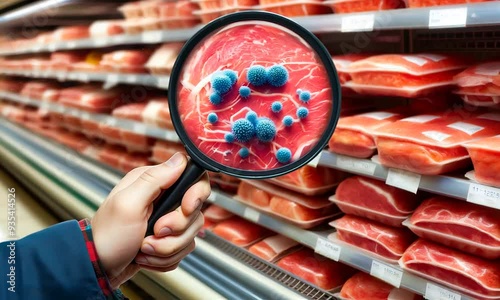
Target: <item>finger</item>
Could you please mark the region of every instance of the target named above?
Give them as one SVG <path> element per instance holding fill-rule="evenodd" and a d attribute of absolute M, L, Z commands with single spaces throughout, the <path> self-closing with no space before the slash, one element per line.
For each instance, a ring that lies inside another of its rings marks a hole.
<path fill-rule="evenodd" d="M 155 235 L 158 237 L 163 237 L 172 234 L 178 234 L 183 232 L 196 218 L 202 206 L 202 203 L 207 199 L 211 192 L 210 185 L 206 176 L 203 180 L 196 183 L 191 187 L 188 190 L 183 197 L 182 206 L 160 218 L 155 224 L 154 229 Z M 189 211 L 187 211 L 181 207 L 189 207 Z"/>
<path fill-rule="evenodd" d="M 179 263 L 180 261 L 195 249 L 196 242 L 193 240 L 190 244 L 180 251 L 169 257 L 162 257 L 140 254 L 136 256 L 135 263 L 146 266 L 166 268 Z"/>
<path fill-rule="evenodd" d="M 160 272 L 167 272 L 175 270 L 178 266 L 180 264 L 178 264 L 165 268 L 160 268 L 148 266 L 144 265 L 146 266 L 139 265 L 141 266 L 141 268 L 151 271 Z"/>
<path fill-rule="evenodd" d="M 152 167 L 153 166 L 142 166 L 144 167 L 139 167 L 132 170 L 125 175 L 120 181 L 111 191 L 108 196 L 108 198 L 112 198 L 111 197 L 125 188 L 131 185 L 143 172 Z"/>
<path fill-rule="evenodd" d="M 149 236 L 145 238 L 142 247 L 141 245 L 141 250 L 144 254 L 157 256 L 164 257 L 168 257 L 178 252 L 187 246 L 195 237 L 202 227 L 204 222 L 204 218 L 201 212 L 197 217 L 193 224 L 186 229 L 182 234 L 178 235 L 173 235 L 161 238 L 154 236 Z"/>
<path fill-rule="evenodd" d="M 165 189 L 171 186 L 180 176 L 186 167 L 187 161 L 186 156 L 181 153 L 177 153 L 165 163 L 154 166 L 147 169 L 130 185 L 121 191 L 122 192 L 127 195 L 127 199 L 133 200 L 135 205 L 139 204 L 143 209 L 149 206 L 159 195 L 162 189 Z"/>

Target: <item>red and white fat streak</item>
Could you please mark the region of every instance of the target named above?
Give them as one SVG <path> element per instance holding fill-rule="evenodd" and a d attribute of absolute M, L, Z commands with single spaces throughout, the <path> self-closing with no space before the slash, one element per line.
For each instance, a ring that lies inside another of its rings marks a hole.
<path fill-rule="evenodd" d="M 331 90 L 326 71 L 321 61 L 306 43 L 292 34 L 273 27 L 253 24 L 233 27 L 220 32 L 207 39 L 199 48 L 195 49 L 188 59 L 179 84 L 178 107 L 181 119 L 188 136 L 201 151 L 212 159 L 226 166 L 246 170 L 268 170 L 282 166 L 275 157 L 276 150 L 282 147 L 288 147 L 292 152 L 292 162 L 308 153 L 317 143 L 325 131 L 332 107 Z M 259 142 L 255 139 L 246 144 L 237 142 L 230 144 L 225 142 L 224 135 L 229 132 L 234 121 L 244 117 L 250 110 L 255 111 L 259 117 L 269 117 L 276 125 L 277 133 L 273 141 L 268 143 Z M 253 65 L 271 66 L 280 63 L 288 70 L 289 80 L 283 87 L 277 88 L 266 85 L 260 87 L 250 86 L 246 79 L 247 69 Z M 230 92 L 224 95 L 222 104 L 213 106 L 208 99 L 211 92 L 210 80 L 213 72 L 227 69 L 232 69 L 238 73 L 238 80 Z M 309 90 L 312 98 L 307 104 L 302 103 L 296 93 L 296 89 Z M 296 109 L 304 105 L 309 111 L 308 118 L 299 121 L 296 115 Z M 250 99 L 242 99 L 238 91 L 242 85 L 251 87 Z M 285 128 L 282 124 L 282 120 L 285 115 L 291 115 L 295 121 L 291 128 Z M 284 109 L 276 115 L 271 110 L 271 104 L 275 101 L 281 101 Z M 219 121 L 213 125 L 207 122 L 207 115 L 212 112 L 217 113 Z M 249 158 L 243 159 L 237 153 L 243 147 L 247 147 L 250 152 Z"/>

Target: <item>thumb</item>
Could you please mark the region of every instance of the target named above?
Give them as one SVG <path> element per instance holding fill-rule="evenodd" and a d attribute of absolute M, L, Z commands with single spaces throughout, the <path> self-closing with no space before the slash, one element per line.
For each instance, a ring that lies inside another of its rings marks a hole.
<path fill-rule="evenodd" d="M 131 184 L 119 193 L 125 194 L 127 199 L 134 201 L 134 205 L 140 205 L 141 208 L 146 209 L 159 195 L 162 189 L 165 189 L 171 186 L 181 175 L 187 164 L 187 159 L 185 155 L 181 153 L 177 153 L 164 163 L 148 168 Z"/>

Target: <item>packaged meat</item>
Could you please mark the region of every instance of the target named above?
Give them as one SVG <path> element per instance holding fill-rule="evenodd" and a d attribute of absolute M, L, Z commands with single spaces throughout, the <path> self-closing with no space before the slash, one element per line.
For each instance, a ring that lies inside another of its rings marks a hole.
<path fill-rule="evenodd" d="M 28 97 L 34 100 L 41 100 L 43 97 L 45 91 L 50 90 L 54 90 L 58 89 L 58 84 L 51 81 L 37 80 L 35 81 L 30 81 L 26 83 L 20 92 L 22 96 Z"/>
<path fill-rule="evenodd" d="M 101 38 L 109 36 L 117 35 L 125 33 L 121 20 L 101 20 L 99 21 L 95 21 L 90 25 L 89 29 L 90 37 L 95 38 Z"/>
<path fill-rule="evenodd" d="M 396 263 L 401 257 L 406 249 L 416 238 L 411 231 L 406 228 L 398 228 L 389 226 L 367 219 L 351 215 L 345 215 L 341 218 L 328 223 L 336 229 L 336 233 L 330 234 L 329 239 L 334 240 L 339 240 L 372 253 L 379 259 L 392 263 Z"/>
<path fill-rule="evenodd" d="M 91 145 L 91 142 L 87 139 L 86 139 L 84 135 L 77 133 L 66 132 L 62 132 L 56 135 L 55 136 L 55 137 L 58 142 L 63 144 L 77 151 L 82 151 Z"/>
<path fill-rule="evenodd" d="M 249 248 L 249 252 L 267 261 L 275 262 L 275 261 L 284 255 L 298 249 L 301 245 L 296 241 L 284 236 L 280 235 L 275 235 L 266 238 L 263 240 L 253 245 Z"/>
<path fill-rule="evenodd" d="M 226 240 L 238 246 L 245 247 L 255 243 L 272 234 L 271 231 L 252 222 L 246 220 L 237 216 L 234 216 L 217 224 L 213 229 L 213 233 Z"/>
<path fill-rule="evenodd" d="M 51 54 L 49 66 L 50 69 L 60 71 L 68 71 L 72 69 L 74 64 L 84 62 L 88 53 L 87 51 L 66 51 L 62 52 L 54 52 Z"/>
<path fill-rule="evenodd" d="M 81 132 L 81 119 L 78 117 L 77 117 L 70 115 L 65 115 L 63 116 L 64 122 L 62 125 L 63 127 L 69 131 L 74 132 Z"/>
<path fill-rule="evenodd" d="M 163 45 L 156 49 L 147 62 L 145 66 L 151 74 L 158 75 L 168 75 L 171 71 L 177 57 L 184 43 L 168 43 Z"/>
<path fill-rule="evenodd" d="M 143 11 L 143 15 L 148 18 L 185 18 L 193 16 L 193 12 L 199 9 L 199 7 L 197 3 L 193 1 L 183 0 L 178 1 L 160 0 L 149 0 L 141 2 L 141 7 Z"/>
<path fill-rule="evenodd" d="M 151 137 L 141 134 L 126 130 L 120 130 L 120 143 L 126 147 L 129 152 L 136 153 L 146 153 L 150 152 L 155 140 Z"/>
<path fill-rule="evenodd" d="M 304 0 L 302 1 L 294 1 L 282 3 L 278 3 L 266 5 L 260 5 L 259 9 L 275 13 L 289 17 L 295 17 L 315 15 L 328 14 L 332 13 L 330 7 L 324 5 L 323 3 L 315 1 Z"/>
<path fill-rule="evenodd" d="M 341 263 L 332 260 L 315 253 L 312 249 L 306 248 L 302 248 L 301 250 L 291 253 L 278 261 L 277 266 L 293 274 L 318 287 L 324 290 L 333 290 L 339 288 L 355 271 L 350 267 Z"/>
<path fill-rule="evenodd" d="M 487 138 L 481 139 L 464 144 L 471 158 L 474 167 L 475 175 L 474 173 L 475 180 L 481 183 L 493 186 L 500 187 L 500 160 L 498 159 L 500 154 L 498 149 L 500 149 L 500 135 Z"/>
<path fill-rule="evenodd" d="M 122 129 L 119 128 L 106 122 L 101 122 L 103 123 L 99 123 L 98 128 L 99 126 L 99 132 L 95 134 L 97 135 L 95 136 L 100 137 L 104 139 L 108 144 L 117 145 L 122 145 L 122 137 L 121 135 Z"/>
<path fill-rule="evenodd" d="M 176 29 L 191 28 L 201 23 L 200 17 L 198 16 L 193 16 L 195 17 L 177 18 L 163 18 L 158 20 L 159 28 L 165 30 Z"/>
<path fill-rule="evenodd" d="M 144 123 L 158 127 L 174 130 L 170 115 L 170 111 L 168 105 L 168 98 L 156 98 L 149 101 L 144 110 L 142 114 L 142 119 Z"/>
<path fill-rule="evenodd" d="M 118 167 L 118 169 L 125 173 L 127 173 L 134 169 L 139 167 L 151 165 L 152 164 L 149 159 L 149 155 L 147 154 L 141 154 L 133 153 L 135 154 L 126 153 L 121 156 Z"/>
<path fill-rule="evenodd" d="M 405 2 L 398 0 L 370 0 L 366 1 L 360 0 L 329 0 L 322 2 L 327 5 L 330 5 L 335 13 L 349 13 L 371 11 L 388 10 L 401 8 L 405 8 Z"/>
<path fill-rule="evenodd" d="M 411 230 L 420 237 L 479 256 L 490 259 L 495 259 L 500 258 L 500 221 L 497 210 L 467 202 L 443 197 L 434 197 L 424 201 L 416 210 L 411 217 L 405 224 Z"/>
<path fill-rule="evenodd" d="M 123 148 L 118 146 L 112 145 L 105 145 L 99 152 L 98 156 L 98 160 L 107 165 L 112 167 L 116 169 L 120 169 L 120 165 L 122 157 L 127 154 L 126 150 Z"/>
<path fill-rule="evenodd" d="M 72 40 L 89 38 L 90 34 L 89 33 L 89 26 L 81 25 L 77 25 L 75 26 L 71 26 L 61 27 L 55 30 L 53 34 L 53 39 L 56 41 Z"/>
<path fill-rule="evenodd" d="M 22 89 L 23 88 L 26 81 L 18 79 L 6 78 L 0 78 L 0 91 L 7 92 L 15 93 L 19 93 Z"/>
<path fill-rule="evenodd" d="M 178 143 L 170 142 L 162 140 L 157 140 L 152 148 L 152 154 L 151 161 L 158 163 L 162 163 L 166 161 L 176 153 L 179 152 L 186 153 L 186 151 L 183 145 Z"/>
<path fill-rule="evenodd" d="M 145 73 L 146 71 L 145 65 L 149 58 L 152 52 L 147 49 L 143 49 L 139 50 L 119 50 L 103 55 L 101 60 L 100 65 L 104 70 L 114 72 L 137 73 Z"/>
<path fill-rule="evenodd" d="M 469 3 L 477 3 L 489 1 L 491 0 L 408 0 L 408 8 L 429 7 L 434 6 L 451 5 Z"/>
<path fill-rule="evenodd" d="M 384 166 L 403 169 L 426 175 L 436 175 L 460 169 L 469 165 L 470 161 L 467 151 L 462 145 L 476 139 L 493 136 L 500 133 L 500 115 L 494 114 L 484 114 L 480 115 L 470 112 L 465 114 L 459 113 L 448 113 L 444 116 L 417 116 L 404 119 L 377 129 L 375 133 L 379 159 Z"/>
<path fill-rule="evenodd" d="M 347 280 L 340 291 L 340 298 L 347 300 L 418 300 L 423 299 L 422 296 L 414 294 L 409 291 L 395 287 L 376 278 L 364 272 L 359 272 Z"/>
<path fill-rule="evenodd" d="M 326 167 L 319 166 L 315 168 L 311 166 L 306 165 L 297 170 L 282 176 L 277 177 L 267 180 L 270 182 L 281 187 L 306 195 L 321 195 L 331 191 L 348 175 L 341 171 Z"/>
<path fill-rule="evenodd" d="M 147 105 L 147 103 L 129 103 L 131 104 L 126 104 L 121 106 L 114 109 L 113 108 L 112 114 L 114 117 L 131 120 L 135 121 L 142 122 L 143 118 L 142 119 L 142 114 Z"/>
<path fill-rule="evenodd" d="M 454 77 L 455 83 L 460 87 L 469 87 L 484 86 L 488 84 L 492 83 L 498 86 L 500 82 L 500 61 L 490 61 L 492 62 L 481 63 L 470 67 L 458 74 Z"/>
<path fill-rule="evenodd" d="M 368 158 L 376 153 L 376 146 L 373 135 L 373 131 L 385 125 L 390 124 L 405 117 L 404 115 L 396 112 L 386 111 L 373 111 L 352 116 L 342 117 L 339 120 L 336 128 L 329 142 L 328 146 L 330 151 L 337 153 L 360 158 Z"/>
<path fill-rule="evenodd" d="M 446 286 L 463 293 L 470 295 L 476 299 L 498 299 L 500 296 L 500 262 L 496 261 L 486 260 L 466 253 L 433 243 L 424 239 L 419 239 L 407 249 L 399 263 L 404 268 L 408 271 Z"/>
<path fill-rule="evenodd" d="M 236 193 L 238 188 L 241 181 L 240 179 L 232 176 L 221 173 L 209 172 L 210 184 L 211 182 L 212 187 L 215 187 L 221 190 L 229 193 L 234 194 Z"/>
<path fill-rule="evenodd" d="M 204 210 L 203 214 L 205 218 L 210 220 L 213 222 L 217 223 L 228 219 L 234 216 L 235 215 L 231 212 L 219 206 L 212 204 Z"/>
<path fill-rule="evenodd" d="M 341 85 L 351 80 L 351 78 L 348 72 L 349 72 L 349 65 L 354 62 L 360 60 L 364 59 L 370 56 L 371 55 L 365 54 L 348 54 L 344 55 L 341 55 L 331 56 L 338 74 L 339 80 Z"/>
<path fill-rule="evenodd" d="M 404 220 L 415 210 L 419 203 L 416 195 L 398 188 L 390 186 L 379 180 L 358 176 L 354 176 L 344 180 L 337 188 L 335 196 L 329 198 L 338 206 L 342 212 L 370 219 L 388 225 L 396 227 L 401 227 Z"/>
<path fill-rule="evenodd" d="M 242 180 L 238 189 L 237 195 L 235 198 L 252 206 L 259 210 L 270 213 L 291 223 L 302 228 L 311 228 L 322 223 L 327 219 L 331 218 L 339 213 L 337 207 L 324 198 L 306 196 L 299 194 L 259 181 L 254 181 Z"/>
<path fill-rule="evenodd" d="M 351 88 L 358 93 L 386 96 L 396 96 L 412 98 L 443 90 L 448 90 L 453 83 L 453 77 L 463 69 L 467 67 L 467 60 L 460 57 L 432 54 L 387 54 L 373 56 L 351 63 L 348 68 L 352 81 L 345 84 L 345 86 Z"/>
<path fill-rule="evenodd" d="M 126 19 L 138 19 L 144 16 L 140 0 L 135 2 L 129 2 L 119 7 L 118 10 L 119 11 L 123 14 Z"/>
<path fill-rule="evenodd" d="M 81 123 L 82 133 L 89 137 L 98 138 L 102 138 L 102 132 L 100 128 L 100 123 L 93 120 L 81 119 Z"/>
<path fill-rule="evenodd" d="M 113 88 L 108 90 L 104 90 L 96 85 L 84 85 L 80 86 L 72 87 L 61 90 L 59 97 L 59 103 L 97 113 L 107 113 L 121 104 L 123 94 L 123 90 L 119 88 Z"/>

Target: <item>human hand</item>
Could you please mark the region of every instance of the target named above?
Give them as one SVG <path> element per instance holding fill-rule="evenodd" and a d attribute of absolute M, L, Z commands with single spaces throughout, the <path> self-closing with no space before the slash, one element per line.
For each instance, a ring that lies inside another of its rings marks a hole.
<path fill-rule="evenodd" d="M 181 260 L 195 248 L 194 238 L 204 223 L 204 218 L 200 211 L 202 204 L 208 197 L 211 191 L 207 176 L 192 186 L 184 195 L 180 207 L 159 219 L 154 226 L 154 236 L 144 237 L 146 232 L 148 220 L 152 213 L 153 207 L 152 203 L 159 195 L 162 190 L 171 186 L 180 176 L 186 167 L 187 161 L 185 155 L 178 153 L 165 163 L 154 166 L 137 168 L 128 173 L 114 188 L 100 207 L 91 221 L 94 240 L 96 249 L 113 289 L 118 288 L 121 284 L 129 279 L 142 268 L 162 272 L 170 271 L 176 268 Z"/>

